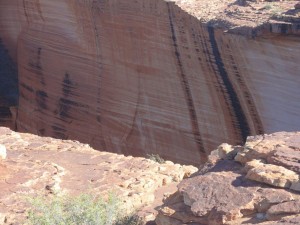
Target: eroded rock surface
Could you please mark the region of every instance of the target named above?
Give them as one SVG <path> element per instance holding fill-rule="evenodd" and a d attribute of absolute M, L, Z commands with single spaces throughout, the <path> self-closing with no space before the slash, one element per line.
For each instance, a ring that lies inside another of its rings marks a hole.
<path fill-rule="evenodd" d="M 154 219 L 154 209 L 150 210 L 153 202 L 158 205 L 156 197 L 161 191 L 165 194 L 173 191 L 171 187 L 175 185 L 185 177 L 195 172 L 197 169 L 191 166 L 182 166 L 168 161 L 162 164 L 143 158 L 126 157 L 122 155 L 96 151 L 87 145 L 72 141 L 64 141 L 51 138 L 43 138 L 29 134 L 13 132 L 6 128 L 0 128 L 0 143 L 6 146 L 8 154 L 6 161 L 0 161 L 0 224 L 3 216 L 6 225 L 15 222 L 21 222 L 26 214 L 26 209 L 29 207 L 24 198 L 26 196 L 34 196 L 38 194 L 51 196 L 54 193 L 60 193 L 77 194 L 88 191 L 100 195 L 104 195 L 110 191 L 115 192 L 120 198 L 125 200 L 128 209 L 141 208 L 147 208 L 147 211 L 140 210 L 143 216 Z"/>
<path fill-rule="evenodd" d="M 158 225 L 175 224 L 207 224 L 211 225 L 230 224 L 254 224 L 258 223 L 263 225 L 272 224 L 300 224 L 300 208 L 299 171 L 300 161 L 296 161 L 300 145 L 300 132 L 281 132 L 273 134 L 257 136 L 248 138 L 245 146 L 241 146 L 233 147 L 223 143 L 217 150 L 213 151 L 208 161 L 196 175 L 181 182 L 178 187 L 178 192 L 165 201 L 156 220 Z M 283 149 L 288 149 L 287 154 L 283 154 Z M 277 157 L 279 153 L 282 157 Z"/>

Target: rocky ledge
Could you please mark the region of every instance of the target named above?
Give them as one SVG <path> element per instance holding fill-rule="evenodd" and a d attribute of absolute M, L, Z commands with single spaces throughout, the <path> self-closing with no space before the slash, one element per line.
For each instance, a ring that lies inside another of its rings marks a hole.
<path fill-rule="evenodd" d="M 299 28 L 298 28 L 300 20 L 300 2 L 293 0 L 209 0 L 211 1 L 203 0 L 195 0 L 191 1 L 183 0 L 174 0 L 181 8 L 197 18 L 202 22 L 207 23 L 211 26 L 217 27 L 228 32 L 245 35 L 258 36 L 269 32 L 272 33 L 295 34 L 299 35 Z"/>
<path fill-rule="evenodd" d="M 286 133 L 288 132 L 281 132 L 268 135 L 262 135 L 248 138 L 245 146 L 231 146 L 227 144 L 223 144 L 216 150 L 211 153 L 209 161 L 200 169 L 198 173 L 180 183 L 177 192 L 165 200 L 164 204 L 160 209 L 159 214 L 156 220 L 158 225 L 174 225 L 185 224 L 202 225 L 207 224 L 211 225 L 232 224 L 259 224 L 263 225 L 284 224 L 300 224 L 300 185 L 299 181 L 300 161 L 300 132 Z"/>
<path fill-rule="evenodd" d="M 151 220 L 155 215 L 154 207 L 159 204 L 163 204 L 159 200 L 163 198 L 163 194 L 176 191 L 176 185 L 184 178 L 197 171 L 196 167 L 190 166 L 182 166 L 168 161 L 160 164 L 151 160 L 143 158 L 126 157 L 122 155 L 96 151 L 87 145 L 72 141 L 60 140 L 51 138 L 39 137 L 35 135 L 22 133 L 17 133 L 5 128 L 0 128 L 0 188 L 1 192 L 0 199 L 0 224 L 23 224 L 28 206 L 24 197 L 29 196 L 41 195 L 50 196 L 55 193 L 61 193 L 76 194 L 88 191 L 102 195 L 110 191 L 114 192 L 127 202 L 128 209 L 140 208 L 139 214 L 147 220 Z"/>

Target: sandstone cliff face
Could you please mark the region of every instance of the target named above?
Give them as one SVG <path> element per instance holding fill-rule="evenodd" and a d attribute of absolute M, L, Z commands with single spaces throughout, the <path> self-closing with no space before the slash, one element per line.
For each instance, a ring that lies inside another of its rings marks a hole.
<path fill-rule="evenodd" d="M 221 31 L 207 26 L 174 3 L 160 0 L 123 1 L 119 0 L 102 1 L 66 0 L 1 0 L 0 5 L 0 37 L 11 56 L 18 65 L 19 87 L 20 96 L 15 124 L 17 130 L 61 138 L 76 139 L 89 144 L 100 150 L 111 151 L 138 156 L 150 153 L 157 153 L 165 158 L 185 163 L 198 163 L 206 160 L 206 152 L 223 142 L 235 144 L 240 143 L 249 135 L 282 130 L 292 131 L 300 127 L 299 113 L 300 98 L 298 57 L 300 50 L 298 31 L 294 26 L 273 25 L 272 32 L 294 33 L 294 36 L 269 35 L 267 39 L 225 34 Z M 259 33 L 267 32 L 264 27 Z"/>

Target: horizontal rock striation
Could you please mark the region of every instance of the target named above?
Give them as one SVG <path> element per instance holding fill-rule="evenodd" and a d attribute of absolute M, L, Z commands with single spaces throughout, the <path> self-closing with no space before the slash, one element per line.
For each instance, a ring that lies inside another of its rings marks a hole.
<path fill-rule="evenodd" d="M 104 0 L 95 1 L 89 0 L 2 0 L 0 4 L 0 37 L 9 53 L 18 66 L 19 101 L 17 111 L 4 111 L 14 116 L 13 123 L 16 130 L 64 139 L 76 139 L 100 150 L 117 152 L 122 154 L 140 156 L 153 153 L 178 162 L 198 164 L 206 161 L 210 149 L 214 149 L 219 143 L 226 142 L 233 144 L 241 144 L 248 135 L 282 130 L 293 131 L 300 127 L 299 113 L 300 103 L 299 73 L 298 58 L 300 50 L 299 41 L 299 31 L 296 23 L 276 22 L 266 24 L 256 29 L 242 26 L 224 34 L 223 30 L 215 28 L 199 21 L 201 16 L 192 12 L 187 2 L 171 2 L 160 0 L 142 0 L 138 1 Z M 203 0 L 194 5 L 200 11 Z M 248 35 L 235 35 L 234 32 Z"/>
<path fill-rule="evenodd" d="M 160 209 L 156 221 L 158 225 L 197 224 L 201 225 L 242 224 L 260 224 L 264 225 L 279 224 L 300 224 L 300 178 L 299 171 L 300 163 L 298 154 L 300 150 L 300 132 L 280 132 L 275 134 L 257 136 L 248 138 L 245 146 L 230 147 L 229 145 L 223 144 L 215 151 L 210 155 L 209 160 L 200 170 L 199 172 L 192 177 L 182 181 L 178 186 L 178 191 L 167 199 L 164 204 Z M 288 149 L 289 154 L 278 156 L 282 148 Z"/>

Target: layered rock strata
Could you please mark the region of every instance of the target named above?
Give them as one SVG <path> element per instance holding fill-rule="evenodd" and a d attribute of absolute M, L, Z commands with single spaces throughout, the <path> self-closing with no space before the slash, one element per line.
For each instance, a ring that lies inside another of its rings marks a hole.
<path fill-rule="evenodd" d="M 96 151 L 87 145 L 72 141 L 66 141 L 49 138 L 43 138 L 30 134 L 17 133 L 5 128 L 0 128 L 0 147 L 5 144 L 7 151 L 7 157 L 4 161 L 0 159 L 0 224 L 23 224 L 26 216 L 27 210 L 30 206 L 26 198 L 40 195 L 44 195 L 51 198 L 52 194 L 65 194 L 74 195 L 87 192 L 103 196 L 109 192 L 115 193 L 118 197 L 126 202 L 126 208 L 130 210 L 138 209 L 142 216 L 147 219 L 153 219 L 155 216 L 154 206 L 160 204 L 164 194 L 175 191 L 172 189 L 180 181 L 198 170 L 192 166 L 183 166 L 167 161 L 161 164 L 144 158 L 127 157 L 111 153 Z"/>
<path fill-rule="evenodd" d="M 287 224 L 300 224 L 300 187 L 299 183 L 300 179 L 299 173 L 300 163 L 299 159 L 300 145 L 300 132 L 293 133 L 281 132 L 270 135 L 265 135 L 248 138 L 245 146 L 241 147 L 231 147 L 223 144 L 217 150 L 213 152 L 208 163 L 204 165 L 198 173 L 192 177 L 181 182 L 178 187 L 178 191 L 166 200 L 160 211 L 156 221 L 158 225 L 197 224 L 201 225 L 242 224 L 260 224 L 264 225 Z"/>
<path fill-rule="evenodd" d="M 206 161 L 210 149 L 214 149 L 220 143 L 241 144 L 248 135 L 283 130 L 292 131 L 298 129 L 300 125 L 299 115 L 300 101 L 299 75 L 298 57 L 300 52 L 297 13 L 294 9 L 294 1 L 285 2 L 280 9 L 286 12 L 287 21 L 281 21 L 272 16 L 272 10 L 267 10 L 262 3 L 247 2 L 245 6 L 238 5 L 239 1 L 227 0 L 198 1 L 128 0 L 51 0 L 1 0 L 0 5 L 0 37 L 4 46 L 17 65 L 18 69 L 20 97 L 17 110 L 12 113 L 5 108 L 7 115 L 15 115 L 14 122 L 16 130 L 65 139 L 76 139 L 84 143 L 88 143 L 96 149 L 140 156 L 153 153 L 178 162 L 198 164 Z M 289 9 L 293 9 L 294 15 L 290 13 Z M 278 8 L 275 2 L 273 8 Z"/>

